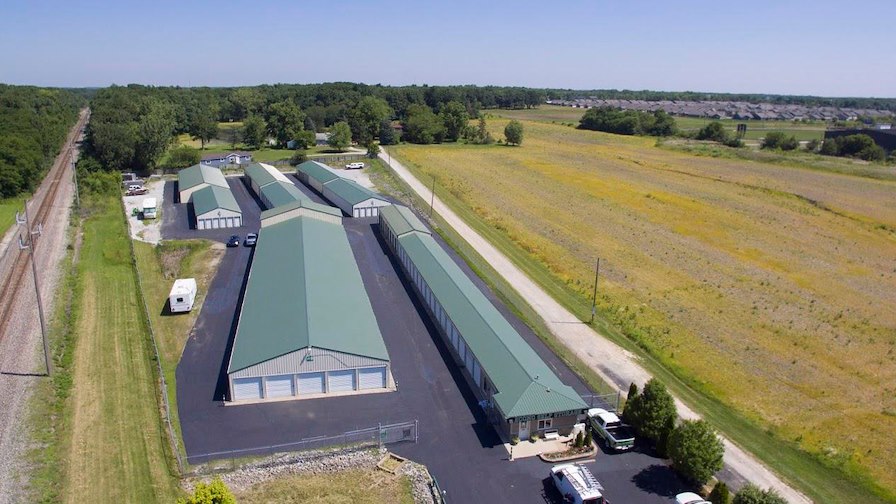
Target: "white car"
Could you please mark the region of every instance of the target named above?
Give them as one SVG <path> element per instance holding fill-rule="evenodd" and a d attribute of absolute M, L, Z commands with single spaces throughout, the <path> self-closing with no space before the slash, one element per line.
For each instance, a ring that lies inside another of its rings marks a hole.
<path fill-rule="evenodd" d="M 345 165 L 345 169 L 363 169 L 365 165 L 364 164 L 363 162 L 353 162 Z"/>
<path fill-rule="evenodd" d="M 675 500 L 676 504 L 712 504 L 708 501 L 707 501 L 697 494 L 691 492 L 679 493 L 681 494 L 676 495 Z"/>

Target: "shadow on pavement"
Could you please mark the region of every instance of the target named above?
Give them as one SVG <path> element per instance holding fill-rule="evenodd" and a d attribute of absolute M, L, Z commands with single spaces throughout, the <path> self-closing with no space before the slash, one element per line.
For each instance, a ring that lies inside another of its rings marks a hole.
<path fill-rule="evenodd" d="M 684 488 L 682 483 L 678 476 L 671 467 L 665 465 L 655 464 L 643 469 L 632 478 L 633 483 L 641 490 L 649 493 L 672 498 Z"/>

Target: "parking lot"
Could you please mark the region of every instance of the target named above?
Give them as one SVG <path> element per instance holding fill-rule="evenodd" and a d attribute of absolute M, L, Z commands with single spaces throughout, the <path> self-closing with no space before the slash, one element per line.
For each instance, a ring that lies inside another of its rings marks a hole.
<path fill-rule="evenodd" d="M 548 477 L 549 465 L 533 458 L 511 461 L 491 426 L 487 424 L 474 398 L 411 289 L 381 239 L 375 219 L 343 219 L 347 233 L 391 360 L 397 392 L 232 406 L 221 405 L 226 389 L 226 370 L 241 295 L 246 282 L 253 249 L 244 247 L 231 248 L 223 258 L 177 369 L 178 407 L 188 459 L 195 464 L 206 460 L 205 454 L 230 450 L 259 448 L 384 424 L 418 419 L 419 442 L 389 446 L 397 453 L 427 465 L 445 491 L 450 502 L 561 502 Z M 640 451 L 619 454 L 600 454 L 588 464 L 606 489 L 606 496 L 614 503 L 668 503 L 684 486 L 662 460 Z M 231 235 L 257 231 L 260 205 L 239 178 L 228 179 L 244 215 L 243 228 L 201 231 L 191 230 L 185 205 L 173 204 L 173 182 L 165 185 L 163 238 L 208 238 L 224 242 Z M 479 286 L 563 381 L 583 394 L 591 391 L 520 321 L 491 294 L 450 248 L 446 250 Z M 298 182 L 299 189 L 319 202 L 321 198 Z"/>

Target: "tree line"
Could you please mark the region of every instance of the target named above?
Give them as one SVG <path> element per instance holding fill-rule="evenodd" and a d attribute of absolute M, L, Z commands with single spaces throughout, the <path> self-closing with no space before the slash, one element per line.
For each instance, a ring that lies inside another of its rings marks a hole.
<path fill-rule="evenodd" d="M 69 130 L 77 121 L 79 109 L 85 104 L 83 98 L 64 90 L 0 84 L 0 197 L 11 197 L 33 190 L 54 159 L 66 137 Z"/>

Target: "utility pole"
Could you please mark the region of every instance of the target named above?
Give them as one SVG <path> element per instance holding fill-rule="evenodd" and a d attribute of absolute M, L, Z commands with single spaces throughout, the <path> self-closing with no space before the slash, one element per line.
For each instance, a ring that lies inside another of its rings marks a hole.
<path fill-rule="evenodd" d="M 35 290 L 37 298 L 38 310 L 41 329 L 45 363 L 48 377 L 51 376 L 52 369 L 50 359 L 49 348 L 46 325 L 40 292 L 39 283 L 36 266 L 35 253 L 35 236 L 41 235 L 43 226 L 39 223 L 36 231 L 31 229 L 28 213 L 27 203 L 26 201 L 23 220 L 17 213 L 16 220 L 19 225 L 24 225 L 28 234 L 28 243 L 25 244 L 21 234 L 19 236 L 19 246 L 20 250 L 28 249 L 31 261 L 32 271 Z"/>
<path fill-rule="evenodd" d="M 593 300 L 591 312 L 591 319 L 589 324 L 593 324 L 595 318 L 596 310 L 596 302 L 597 288 L 599 273 L 600 258 L 597 258 L 596 263 L 595 277 L 594 286 Z"/>
<path fill-rule="evenodd" d="M 431 199 L 430 217 L 431 219 L 433 215 L 434 195 L 436 180 L 434 174 L 432 177 Z"/>
<path fill-rule="evenodd" d="M 78 185 L 77 173 L 76 164 L 73 155 L 70 154 L 71 166 L 73 174 L 74 182 L 75 197 L 76 201 L 76 208 L 80 208 L 79 190 Z"/>

